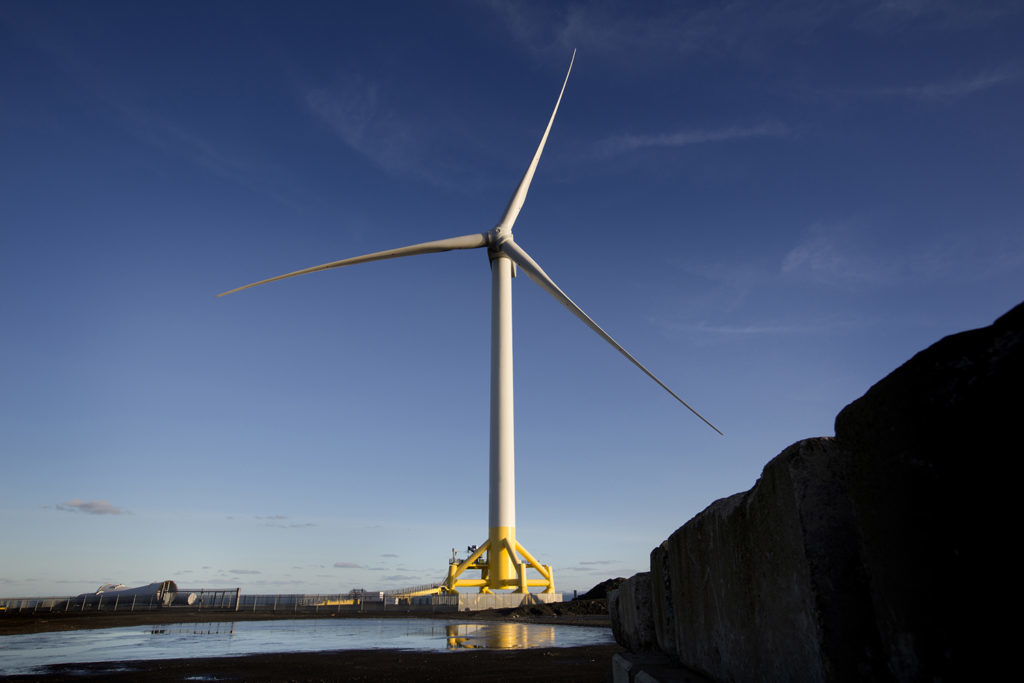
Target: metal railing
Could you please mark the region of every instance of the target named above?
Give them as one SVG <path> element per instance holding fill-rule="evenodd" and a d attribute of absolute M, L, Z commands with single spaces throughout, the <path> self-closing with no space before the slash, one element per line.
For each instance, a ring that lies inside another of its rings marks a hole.
<path fill-rule="evenodd" d="M 225 611 L 239 612 L 324 614 L 388 612 L 457 612 L 459 603 L 457 594 L 444 595 L 406 596 L 390 593 L 284 594 L 243 594 L 237 589 L 179 589 L 178 595 L 194 595 L 195 599 L 188 603 L 180 599 L 167 606 L 156 596 L 125 598 L 100 594 L 87 594 L 75 596 L 63 596 L 0 598 L 0 616 L 33 613 L 108 612 L 136 612 L 162 609 L 168 610 Z"/>
<path fill-rule="evenodd" d="M 161 599 L 156 595 L 146 597 L 134 596 L 122 599 L 121 596 L 106 597 L 101 594 L 88 594 L 76 596 L 9 598 L 0 598 L 0 615 L 21 614 L 28 612 L 53 612 L 92 611 L 131 612 L 160 609 L 164 606 Z"/>
<path fill-rule="evenodd" d="M 178 595 L 174 602 L 174 606 L 185 606 L 200 610 L 207 609 L 236 609 L 241 594 L 240 588 L 226 589 L 201 589 L 178 589 Z"/>
<path fill-rule="evenodd" d="M 398 589 L 388 590 L 383 593 L 387 596 L 394 597 L 409 597 L 413 595 L 424 595 L 430 592 L 437 591 L 441 588 L 443 584 L 437 583 L 432 583 L 428 584 L 423 584 L 415 586 Z"/>
<path fill-rule="evenodd" d="M 264 594 L 240 595 L 238 611 L 266 612 L 279 613 L 285 612 L 325 614 L 387 612 L 458 612 L 458 595 L 438 595 L 419 597 L 404 597 L 380 593 L 361 594 L 344 593 L 340 594 Z"/>

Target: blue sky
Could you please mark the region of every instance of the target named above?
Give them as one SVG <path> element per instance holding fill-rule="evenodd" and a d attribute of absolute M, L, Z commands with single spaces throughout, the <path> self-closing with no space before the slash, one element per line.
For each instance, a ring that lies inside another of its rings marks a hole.
<path fill-rule="evenodd" d="M 498 219 L 539 141 L 573 50 L 578 50 L 572 77 L 516 231 L 516 239 L 590 316 L 726 434 L 713 433 L 526 278 L 514 280 L 518 538 L 540 560 L 553 565 L 559 590 L 587 589 L 603 579 L 646 569 L 649 550 L 713 500 L 751 487 L 767 461 L 797 439 L 832 434 L 835 413 L 916 352 L 949 333 L 985 325 L 1020 301 L 1024 290 L 1024 138 L 1024 10 L 1015 2 L 792 2 L 522 3 L 518 2 L 231 3 L 0 2 L 0 518 L 6 547 L 0 567 L 0 596 L 73 594 L 109 581 L 139 584 L 170 578 L 190 587 L 242 586 L 245 592 L 331 592 L 418 584 L 443 578 L 450 549 L 483 542 L 487 531 L 489 272 L 483 250 L 427 255 L 314 274 L 216 299 L 216 293 L 263 278 L 347 256 L 490 229 Z"/>

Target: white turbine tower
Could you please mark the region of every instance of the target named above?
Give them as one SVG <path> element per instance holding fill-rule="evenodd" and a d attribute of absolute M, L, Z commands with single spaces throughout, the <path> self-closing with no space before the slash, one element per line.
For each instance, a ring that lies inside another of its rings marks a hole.
<path fill-rule="evenodd" d="M 452 562 L 442 589 L 454 592 L 458 587 L 478 587 L 482 593 L 510 587 L 524 593 L 532 586 L 543 586 L 547 593 L 555 592 L 551 566 L 539 564 L 515 538 L 515 520 L 511 282 L 517 264 L 537 284 L 716 432 L 722 433 L 668 387 L 601 328 L 568 297 L 530 256 L 513 240 L 512 227 L 522 207 L 556 115 L 575 57 L 574 51 L 559 97 L 531 162 L 497 225 L 489 231 L 418 244 L 331 262 L 252 283 L 217 295 L 222 296 L 274 281 L 324 270 L 379 260 L 460 249 L 487 248 L 492 274 L 489 529 L 488 539 L 463 562 Z M 458 579 L 465 570 L 481 570 L 481 579 Z M 534 568 L 541 576 L 541 580 L 527 580 L 526 567 Z"/>

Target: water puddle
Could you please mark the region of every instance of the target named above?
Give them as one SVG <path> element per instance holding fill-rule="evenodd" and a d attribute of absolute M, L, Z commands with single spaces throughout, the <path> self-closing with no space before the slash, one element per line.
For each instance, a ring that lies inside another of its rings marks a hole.
<path fill-rule="evenodd" d="M 48 665 L 57 664 L 223 656 L 278 652 L 309 652 L 354 649 L 395 649 L 429 651 L 476 649 L 510 649 L 591 645 L 612 643 L 612 635 L 607 628 L 490 622 L 448 622 L 426 619 L 315 619 L 171 624 L 0 636 L 0 676 L 30 673 Z"/>

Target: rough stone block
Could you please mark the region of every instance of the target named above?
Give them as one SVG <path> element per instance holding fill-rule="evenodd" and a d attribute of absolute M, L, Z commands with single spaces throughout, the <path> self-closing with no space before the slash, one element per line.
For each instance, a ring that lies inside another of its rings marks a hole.
<path fill-rule="evenodd" d="M 658 650 L 671 656 L 678 656 L 675 636 L 676 628 L 674 606 L 671 587 L 671 573 L 669 567 L 667 541 L 652 550 L 650 562 L 651 571 L 652 617 L 655 633 L 655 638 Z"/>
<path fill-rule="evenodd" d="M 612 620 L 613 633 L 617 641 L 632 652 L 651 651 L 657 649 L 651 606 L 652 602 L 650 572 L 637 574 L 623 582 L 617 589 L 609 594 L 609 610 Z"/>
<path fill-rule="evenodd" d="M 807 533 L 846 532 L 849 520 L 829 478 L 819 476 L 833 455 L 831 439 L 812 439 L 794 444 L 767 465 L 753 490 L 718 501 L 674 533 L 664 544 L 668 583 L 674 615 L 674 628 L 662 623 L 661 631 L 674 640 L 671 652 L 687 665 L 719 680 L 779 680 L 792 677 L 794 671 L 801 672 L 800 680 L 826 680 L 830 668 L 827 654 L 822 648 L 824 635 L 817 600 L 816 582 L 822 579 L 809 559 L 806 540 Z M 814 510 L 810 529 L 805 526 L 802 505 L 811 500 L 839 508 Z"/>
<path fill-rule="evenodd" d="M 849 456 L 843 460 L 843 473 L 859 534 L 862 571 L 869 577 L 873 624 L 883 648 L 884 665 L 896 680 L 939 680 L 974 667 L 977 657 L 968 652 L 978 623 L 988 621 L 983 601 L 977 601 L 979 587 L 1001 582 L 997 564 L 986 560 L 1010 530 L 1009 520 L 1016 518 L 1014 478 L 1005 475 L 1005 455 L 1019 451 L 1019 424 L 1024 411 L 1024 303 L 999 318 L 992 326 L 948 336 L 917 354 L 840 412 L 835 422 L 836 442 Z"/>

